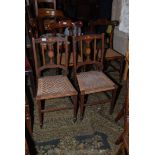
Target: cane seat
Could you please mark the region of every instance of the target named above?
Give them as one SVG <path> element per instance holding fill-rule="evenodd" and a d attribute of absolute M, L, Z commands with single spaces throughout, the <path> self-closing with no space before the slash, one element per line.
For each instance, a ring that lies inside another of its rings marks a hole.
<path fill-rule="evenodd" d="M 37 95 L 36 99 L 43 99 L 56 98 L 68 96 L 77 95 L 77 93 L 73 86 L 71 84 L 66 76 L 60 75 L 58 76 L 48 76 L 41 78 L 38 79 L 38 88 Z"/>

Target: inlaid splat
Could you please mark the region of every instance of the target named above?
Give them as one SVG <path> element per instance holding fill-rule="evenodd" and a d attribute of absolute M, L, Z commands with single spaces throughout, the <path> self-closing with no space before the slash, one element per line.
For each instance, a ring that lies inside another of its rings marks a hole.
<path fill-rule="evenodd" d="M 54 57 L 54 52 L 53 47 L 53 43 L 48 43 L 48 55 L 50 59 L 50 64 L 54 64 L 54 59 L 53 61 Z"/>
<path fill-rule="evenodd" d="M 35 67 L 37 74 L 37 76 L 41 76 L 41 74 L 40 74 L 43 70 L 53 68 L 60 68 L 66 72 L 62 72 L 66 75 L 68 66 L 68 46 L 68 41 L 67 37 L 62 38 L 58 37 L 43 37 L 45 38 L 32 39 L 33 43 L 33 47 L 35 63 Z M 65 55 L 65 59 L 66 59 L 63 65 L 61 63 L 61 56 L 63 52 Z"/>
<path fill-rule="evenodd" d="M 104 41 L 104 34 L 90 34 L 92 35 L 88 35 L 78 36 L 74 37 L 73 41 L 74 47 L 73 45 L 74 50 L 74 54 L 75 56 L 74 61 L 74 65 L 76 69 L 83 66 L 84 69 L 86 65 L 90 65 L 95 64 L 97 68 L 103 69 L 103 61 L 104 45 L 102 44 Z M 79 50 L 83 58 L 82 61 L 84 62 L 78 63 L 77 60 L 77 54 Z M 98 50 L 97 45 L 101 45 L 100 47 L 100 51 Z"/>

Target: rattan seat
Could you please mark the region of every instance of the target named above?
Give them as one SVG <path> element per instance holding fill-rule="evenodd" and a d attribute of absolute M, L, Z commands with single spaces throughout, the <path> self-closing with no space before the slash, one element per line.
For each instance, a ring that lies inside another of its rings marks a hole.
<path fill-rule="evenodd" d="M 77 78 L 79 86 L 81 92 L 84 92 L 84 94 L 88 94 L 98 92 L 110 90 L 115 89 L 115 85 L 103 72 L 97 71 L 91 71 L 87 72 L 82 72 L 79 74 L 77 74 Z"/>
<path fill-rule="evenodd" d="M 122 57 L 122 55 L 114 50 L 110 48 L 109 47 L 106 51 L 105 58 L 109 58 L 118 57 Z"/>
<path fill-rule="evenodd" d="M 77 95 L 77 92 L 71 84 L 67 77 L 62 75 L 58 75 L 60 76 L 49 76 L 43 77 L 38 79 L 38 88 L 37 95 L 36 99 L 41 100 L 39 99 L 44 99 L 55 98 L 69 96 L 73 95 Z"/>

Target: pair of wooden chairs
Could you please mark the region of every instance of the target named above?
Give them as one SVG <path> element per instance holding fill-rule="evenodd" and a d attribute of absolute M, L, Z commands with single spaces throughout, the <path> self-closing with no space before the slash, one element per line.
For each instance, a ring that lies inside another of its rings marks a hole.
<path fill-rule="evenodd" d="M 47 37 L 35 39 L 32 39 L 34 56 L 36 73 L 37 77 L 37 86 L 36 103 L 38 108 L 40 127 L 42 127 L 43 123 L 43 113 L 51 111 L 62 110 L 69 108 L 73 108 L 73 119 L 74 123 L 77 120 L 78 104 L 79 103 L 80 109 L 80 119 L 82 120 L 84 116 L 84 107 L 87 105 L 93 105 L 95 104 L 111 102 L 110 113 L 112 113 L 114 109 L 117 89 L 117 85 L 112 81 L 102 72 L 104 57 L 104 43 L 100 49 L 97 48 L 97 43 L 100 39 L 103 44 L 104 40 L 104 34 L 96 34 L 92 35 L 88 35 L 78 36 L 73 37 L 72 45 L 73 51 L 72 57 L 73 61 L 73 71 L 74 81 L 72 85 L 68 77 L 69 56 L 68 51 L 68 41 L 67 37 Z M 43 102 L 47 99 L 61 98 L 64 97 L 71 97 L 73 105 L 72 107 L 63 107 L 45 108 L 47 109 L 42 108 Z M 88 95 L 94 93 L 98 92 L 108 92 L 112 93 L 111 98 L 106 99 L 99 102 L 87 103 L 85 99 Z M 56 68 L 55 73 L 60 75 L 47 75 L 45 71 L 49 69 L 53 69 Z M 79 62 L 78 57 L 79 53 L 83 61 Z M 65 60 L 62 64 L 62 57 L 63 53 L 65 56 Z M 77 102 L 78 97 L 79 98 L 79 102 Z"/>

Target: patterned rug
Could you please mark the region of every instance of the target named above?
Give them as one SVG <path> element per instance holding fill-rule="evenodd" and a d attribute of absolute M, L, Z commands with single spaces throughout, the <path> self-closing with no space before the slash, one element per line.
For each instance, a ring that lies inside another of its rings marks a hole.
<path fill-rule="evenodd" d="M 115 123 L 114 119 L 121 108 L 124 101 L 124 97 L 125 89 L 123 81 L 120 85 L 122 87 L 120 93 L 118 97 L 114 112 L 111 116 L 109 113 L 110 104 L 106 104 L 86 107 L 84 118 L 81 122 L 78 118 L 77 122 L 73 123 L 72 119 L 73 115 L 73 110 L 68 110 L 60 111 L 45 113 L 44 116 L 44 124 L 42 129 L 40 129 L 36 107 L 34 107 L 34 116 L 33 137 L 35 144 L 36 149 L 38 155 L 114 155 L 118 149 L 119 146 L 113 144 L 123 130 L 123 118 L 117 123 Z M 60 99 L 47 100 L 45 105 L 47 106 L 51 105 L 56 106 L 70 106 L 71 102 L 69 98 L 65 97 Z M 98 100 L 106 96 L 101 93 L 95 93 L 97 94 L 90 95 L 88 99 L 92 101 Z M 111 74 L 118 82 L 118 77 L 117 73 L 111 73 Z"/>

